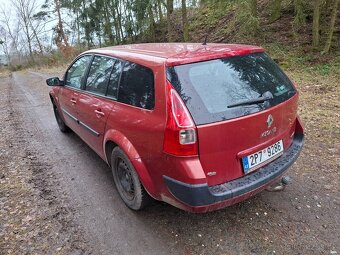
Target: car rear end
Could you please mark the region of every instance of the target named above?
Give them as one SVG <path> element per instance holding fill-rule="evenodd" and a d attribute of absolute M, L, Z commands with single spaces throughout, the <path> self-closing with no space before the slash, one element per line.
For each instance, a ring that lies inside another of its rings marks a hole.
<path fill-rule="evenodd" d="M 241 201 L 261 191 L 278 180 L 296 160 L 303 146 L 303 128 L 297 114 L 298 100 L 298 92 L 290 80 L 268 55 L 264 51 L 245 54 L 235 54 L 231 56 L 190 63 L 170 65 L 166 68 L 167 76 L 166 92 L 167 96 L 167 121 L 164 138 L 164 152 L 171 157 L 176 171 L 164 174 L 163 179 L 167 186 L 169 202 L 177 206 L 190 211 L 204 212 L 221 208 Z"/>

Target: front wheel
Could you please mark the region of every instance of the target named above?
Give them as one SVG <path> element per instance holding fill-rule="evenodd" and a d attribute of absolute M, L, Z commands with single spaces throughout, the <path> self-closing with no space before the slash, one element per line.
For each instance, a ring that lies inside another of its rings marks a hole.
<path fill-rule="evenodd" d="M 111 156 L 111 165 L 114 181 L 117 188 L 119 194 L 121 198 L 128 207 L 133 210 L 140 210 L 144 208 L 151 203 L 152 199 L 147 193 L 142 185 L 136 172 L 133 166 L 123 151 L 118 147 L 113 149 Z"/>
<path fill-rule="evenodd" d="M 61 132 L 66 133 L 70 131 L 70 129 L 64 122 L 59 113 L 57 106 L 53 104 L 53 108 L 55 117 L 59 128 Z"/>

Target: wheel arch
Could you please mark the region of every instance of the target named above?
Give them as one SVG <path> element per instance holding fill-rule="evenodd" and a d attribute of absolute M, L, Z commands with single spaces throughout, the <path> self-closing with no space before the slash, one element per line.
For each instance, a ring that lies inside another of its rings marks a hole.
<path fill-rule="evenodd" d="M 59 107 L 59 103 L 58 96 L 60 91 L 60 87 L 53 87 L 49 92 L 49 96 L 52 103 L 53 104 L 57 106 L 58 107 Z"/>
<path fill-rule="evenodd" d="M 55 106 L 58 111 L 60 116 L 65 123 L 66 123 L 65 117 L 62 111 L 60 103 L 57 96 L 56 95 L 54 90 L 51 90 L 49 93 L 49 95 L 51 102 L 54 108 Z"/>
<path fill-rule="evenodd" d="M 135 148 L 132 144 L 122 133 L 117 130 L 113 130 L 111 129 L 105 133 L 103 147 L 104 151 L 105 159 L 109 166 L 111 167 L 111 154 L 113 149 L 118 146 L 127 156 L 135 169 L 138 175 L 143 186 L 150 196 L 156 199 L 158 198 L 155 186 L 147 169 L 140 156 Z"/>

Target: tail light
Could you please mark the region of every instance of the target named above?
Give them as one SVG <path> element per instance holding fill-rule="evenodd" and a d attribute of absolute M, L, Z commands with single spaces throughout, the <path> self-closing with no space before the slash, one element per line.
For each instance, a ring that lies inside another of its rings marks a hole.
<path fill-rule="evenodd" d="M 178 156 L 192 156 L 198 154 L 198 148 L 196 132 L 196 127 L 187 109 L 182 100 L 178 94 L 168 81 L 166 85 L 167 95 L 167 119 L 164 138 L 164 142 L 163 149 L 166 153 Z"/>

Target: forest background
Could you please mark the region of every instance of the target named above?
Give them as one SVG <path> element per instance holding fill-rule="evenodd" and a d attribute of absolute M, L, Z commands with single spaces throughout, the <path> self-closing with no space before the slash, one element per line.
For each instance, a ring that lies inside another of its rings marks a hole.
<path fill-rule="evenodd" d="M 0 48 L 6 60 L 5 62 L 12 71 L 33 66 L 50 66 L 61 65 L 68 62 L 81 52 L 87 49 L 122 44 L 148 42 L 202 42 L 207 38 L 207 43 L 242 43 L 259 45 L 265 48 L 282 67 L 293 68 L 302 64 L 308 66 L 315 66 L 326 72 L 334 65 L 339 67 L 339 21 L 338 0 L 199 0 L 70 0 L 48 0 L 42 3 L 37 0 L 9 0 L 7 5 L 0 5 Z"/>

